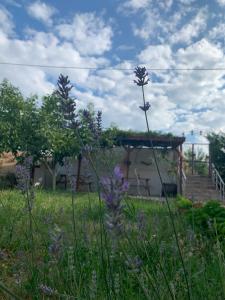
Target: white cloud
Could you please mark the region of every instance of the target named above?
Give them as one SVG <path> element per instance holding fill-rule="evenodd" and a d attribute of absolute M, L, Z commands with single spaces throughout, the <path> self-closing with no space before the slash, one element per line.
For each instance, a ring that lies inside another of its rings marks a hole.
<path fill-rule="evenodd" d="M 131 11 L 136 12 L 138 10 L 146 8 L 151 2 L 153 0 L 128 0 L 123 3 L 123 4 L 119 6 L 119 10 L 121 10 L 125 12 L 125 13 Z"/>
<path fill-rule="evenodd" d="M 142 19 L 141 25 L 138 25 L 134 22 L 132 25 L 134 35 L 139 37 L 145 40 L 157 40 L 157 42 L 163 43 L 169 40 L 169 37 L 174 34 L 177 30 L 178 25 L 181 23 L 183 17 L 185 17 L 193 8 L 187 6 L 183 7 L 178 6 L 178 9 L 173 12 L 172 9 L 173 1 L 162 0 L 160 1 L 150 3 L 148 7 L 141 12 L 140 11 L 141 17 L 141 21 Z"/>
<path fill-rule="evenodd" d="M 172 59 L 172 53 L 171 49 L 169 45 L 159 45 L 153 46 L 151 45 L 144 49 L 138 56 L 139 61 L 141 64 L 145 64 L 149 66 L 151 68 L 168 68 L 172 67 L 173 64 Z"/>
<path fill-rule="evenodd" d="M 222 7 L 224 7 L 225 5 L 225 0 L 217 0 L 217 3 Z"/>
<path fill-rule="evenodd" d="M 64 38 L 65 40 L 72 41 L 74 45 L 81 54 L 86 55 L 100 55 L 107 51 L 111 49 L 112 40 L 113 33 L 112 28 L 108 25 L 106 25 L 104 21 L 99 17 L 98 17 L 93 13 L 84 13 L 82 14 L 76 14 L 72 22 L 70 23 L 65 23 L 58 26 L 57 27 L 58 32 L 61 38 Z"/>
<path fill-rule="evenodd" d="M 105 56 L 106 51 L 111 49 L 113 36 L 112 25 L 93 13 L 76 14 L 71 22 L 67 21 L 53 28 L 47 32 L 36 31 L 32 29 L 27 29 L 23 38 L 12 36 L 14 26 L 10 14 L 6 13 L 6 22 L 0 25 L 2 28 L 7 25 L 4 30 L 0 30 L 0 61 L 7 61 L 23 63 L 32 63 L 44 65 L 85 66 L 95 67 L 110 66 L 110 62 Z M 225 72 L 221 70 L 217 71 L 168 71 L 151 73 L 153 80 L 145 88 L 146 98 L 152 105 L 149 113 L 151 130 L 165 130 L 180 133 L 196 127 L 203 129 L 225 129 L 224 121 L 225 107 Z M 73 93 L 78 98 L 77 103 L 79 109 L 86 106 L 88 102 L 93 102 L 96 109 L 102 109 L 105 127 L 115 121 L 120 127 L 141 130 L 146 129 L 143 113 L 139 108 L 142 103 L 141 89 L 133 83 L 134 75 L 132 71 L 114 70 L 83 70 L 55 69 L 1 66 L 0 81 L 5 77 L 21 89 L 24 94 L 36 93 L 40 96 L 53 91 L 59 72 L 69 76 L 75 87 Z M 174 48 L 168 37 L 182 24 L 184 14 L 188 17 L 189 9 L 179 10 L 174 13 L 170 11 L 170 16 L 164 20 L 158 9 L 151 10 L 151 1 L 128 1 L 133 7 L 129 9 L 138 11 L 145 19 L 141 28 L 135 27 L 137 34 L 145 39 L 145 48 L 136 55 L 136 62 L 126 60 L 115 67 L 131 69 L 135 66 L 137 61 L 146 65 L 151 68 L 219 68 L 225 65 L 223 50 L 219 43 L 213 42 L 219 34 L 223 34 L 224 24 L 215 25 L 208 35 L 211 40 L 204 39 L 193 43 L 194 38 L 198 39 L 203 29 L 207 14 L 205 10 L 200 10 L 190 22 L 192 30 L 199 32 L 193 34 L 188 24 L 181 28 L 180 35 L 183 29 L 183 47 L 173 52 Z M 147 43 L 147 39 L 154 36 L 163 33 L 161 37 L 161 44 L 154 39 L 152 44 Z M 168 8 L 165 7 L 165 13 L 172 7 L 175 1 L 168 1 Z M 159 0 L 157 5 L 159 6 L 167 1 Z M 180 41 L 180 37 L 177 35 L 176 39 Z"/>
<path fill-rule="evenodd" d="M 12 19 L 12 17 L 8 10 L 0 6 L 0 31 L 8 35 L 12 35 L 13 33 L 14 25 Z"/>
<path fill-rule="evenodd" d="M 171 40 L 170 38 L 171 43 L 187 43 L 187 44 L 192 42 L 193 38 L 197 38 L 202 31 L 206 28 L 207 22 L 207 14 L 205 9 L 203 9 L 199 11 L 193 19 L 186 24 L 177 32 L 172 35 Z"/>
<path fill-rule="evenodd" d="M 10 39 L 5 35 L 0 35 L 0 61 L 8 61 L 29 64 L 33 63 L 42 65 L 79 66 L 85 66 L 96 67 L 108 64 L 106 59 L 102 57 L 97 58 L 93 57 L 84 58 L 80 54 L 73 46 L 71 43 L 61 43 L 54 34 L 29 30 L 27 35 L 26 40 L 16 39 Z M 55 82 L 60 72 L 66 73 L 73 78 L 76 78 L 76 84 L 85 86 L 87 80 L 90 72 L 87 70 L 77 70 L 49 69 L 22 67 L 17 67 L 1 66 L 0 80 L 7 77 L 14 84 L 19 86 L 23 92 L 27 95 L 31 93 L 37 93 L 40 95 L 47 92 L 51 92 L 53 85 L 49 79 L 49 77 Z"/>
<path fill-rule="evenodd" d="M 42 22 L 47 25 L 52 25 L 52 18 L 55 13 L 56 13 L 56 9 L 52 6 L 48 5 L 44 2 L 38 1 L 36 1 L 32 3 L 27 7 L 27 13 L 28 11 L 29 15 L 38 20 Z"/>
<path fill-rule="evenodd" d="M 225 40 L 225 23 L 221 23 L 217 25 L 212 28 L 209 33 L 209 38 L 213 40 L 221 40 L 221 38 L 224 44 Z"/>
<path fill-rule="evenodd" d="M 136 26 L 134 23 L 133 28 L 134 35 L 146 40 L 152 35 L 152 37 L 155 31 L 156 33 L 157 27 L 160 27 L 161 21 L 160 17 L 158 13 L 152 10 L 149 10 L 145 11 L 143 19 L 144 19 L 144 22 L 142 26 L 140 27 Z"/>

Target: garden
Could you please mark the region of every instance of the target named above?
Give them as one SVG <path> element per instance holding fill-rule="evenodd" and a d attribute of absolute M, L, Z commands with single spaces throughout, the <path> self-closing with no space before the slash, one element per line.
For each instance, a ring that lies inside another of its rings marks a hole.
<path fill-rule="evenodd" d="M 1 183 L 0 203 L 0 299 L 225 299 L 225 209 L 223 204 L 212 199 L 203 203 L 195 203 L 179 195 L 175 198 L 170 198 L 164 190 L 164 200 L 138 198 L 129 195 L 129 185 L 120 166 L 112 156 L 98 156 L 100 148 L 112 149 L 115 140 L 115 136 L 124 133 L 114 127 L 102 129 L 102 112 L 96 112 L 91 105 L 86 109 L 77 110 L 75 100 L 71 95 L 72 86 L 66 76 L 60 75 L 56 89 L 52 94 L 43 97 L 41 106 L 36 104 L 35 96 L 24 100 L 21 93 L 7 81 L 3 81 L 0 87 L 0 147 L 1 152 L 11 152 L 17 160 L 15 177 Z M 69 158 L 81 156 L 85 158 L 95 177 L 96 191 L 81 192 L 77 187 L 78 182 L 73 173 L 74 166 Z M 144 88 L 148 83 L 148 75 L 144 67 L 136 67 L 135 72 L 137 86 L 141 89 L 143 102 L 140 106 L 146 121 L 146 137 L 149 137 L 149 146 L 152 143 L 148 120 L 148 111 L 151 105 L 145 99 Z M 48 169 L 52 179 L 51 190 L 34 183 L 34 166 L 41 160 Z M 57 189 L 56 185 L 59 165 L 64 165 L 69 181 L 67 190 Z M 156 155 L 153 150 L 153 157 L 161 181 L 161 172 Z M 105 164 L 106 173 L 103 177 L 99 172 L 99 164 Z"/>

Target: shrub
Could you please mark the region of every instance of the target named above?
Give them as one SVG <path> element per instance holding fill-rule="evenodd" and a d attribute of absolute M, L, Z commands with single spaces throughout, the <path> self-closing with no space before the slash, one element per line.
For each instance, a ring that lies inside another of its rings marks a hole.
<path fill-rule="evenodd" d="M 12 188 L 16 186 L 17 180 L 16 182 L 16 177 L 14 173 L 8 173 L 7 175 L 0 177 L 0 187 L 1 189 Z"/>
<path fill-rule="evenodd" d="M 220 202 L 213 200 L 206 203 L 206 204 L 201 207 L 194 207 L 187 213 L 189 222 L 203 234 L 209 235 L 214 237 L 217 236 L 220 238 L 225 236 L 225 207 L 222 206 Z"/>
<path fill-rule="evenodd" d="M 192 207 L 193 206 L 192 201 L 180 195 L 177 195 L 176 200 L 176 204 L 179 209 L 188 209 Z"/>

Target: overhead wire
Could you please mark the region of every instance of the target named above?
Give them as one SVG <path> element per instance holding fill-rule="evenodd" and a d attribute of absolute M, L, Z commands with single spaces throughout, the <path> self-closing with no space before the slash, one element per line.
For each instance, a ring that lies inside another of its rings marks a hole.
<path fill-rule="evenodd" d="M 34 67 L 45 68 L 64 69 L 85 70 L 108 70 L 129 71 L 133 71 L 135 67 L 130 68 L 116 67 L 108 67 L 110 66 L 102 67 L 97 67 L 83 66 L 79 66 L 51 65 L 40 64 L 22 63 L 10 62 L 6 62 L 0 61 L 0 65 L 15 66 L 22 67 Z M 225 67 L 223 68 L 173 68 L 159 68 L 145 67 L 150 71 L 225 71 Z M 143 64 L 139 64 L 137 65 L 141 65 Z"/>

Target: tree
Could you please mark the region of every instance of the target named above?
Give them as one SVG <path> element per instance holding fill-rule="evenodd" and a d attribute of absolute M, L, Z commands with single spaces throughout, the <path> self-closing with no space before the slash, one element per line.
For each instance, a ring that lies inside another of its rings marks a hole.
<path fill-rule="evenodd" d="M 78 143 L 77 138 L 74 131 L 70 128 L 64 126 L 65 122 L 61 108 L 60 103 L 60 99 L 57 93 L 54 92 L 52 95 L 45 96 L 43 99 L 43 103 L 41 109 L 42 130 L 42 134 L 45 138 L 46 142 L 45 149 L 43 153 L 42 160 L 50 173 L 52 177 L 52 187 L 54 191 L 56 188 L 56 180 L 59 170 L 59 166 L 63 165 L 63 161 L 65 157 L 72 156 L 76 155 L 79 151 L 79 147 Z"/>
<path fill-rule="evenodd" d="M 188 149 L 184 154 L 185 159 L 188 163 L 188 168 L 191 169 L 192 167 L 192 159 L 193 161 L 193 172 L 199 175 L 207 175 L 208 173 L 207 155 L 204 152 L 201 148 L 199 149 L 193 153 L 191 149 Z M 194 155 L 194 157 L 191 156 Z"/>
<path fill-rule="evenodd" d="M 6 151 L 7 152 L 11 151 L 15 156 L 19 150 L 20 142 L 20 138 L 18 130 L 21 125 L 21 118 L 23 113 L 24 105 L 24 100 L 22 95 L 20 91 L 6 80 L 2 80 L 4 81 L 0 84 L 0 152 Z"/>
<path fill-rule="evenodd" d="M 215 166 L 219 172 L 224 181 L 225 179 L 225 135 L 224 133 L 215 134 L 217 133 L 210 133 L 207 137 L 210 143 L 210 153 L 212 164 L 213 162 Z"/>

